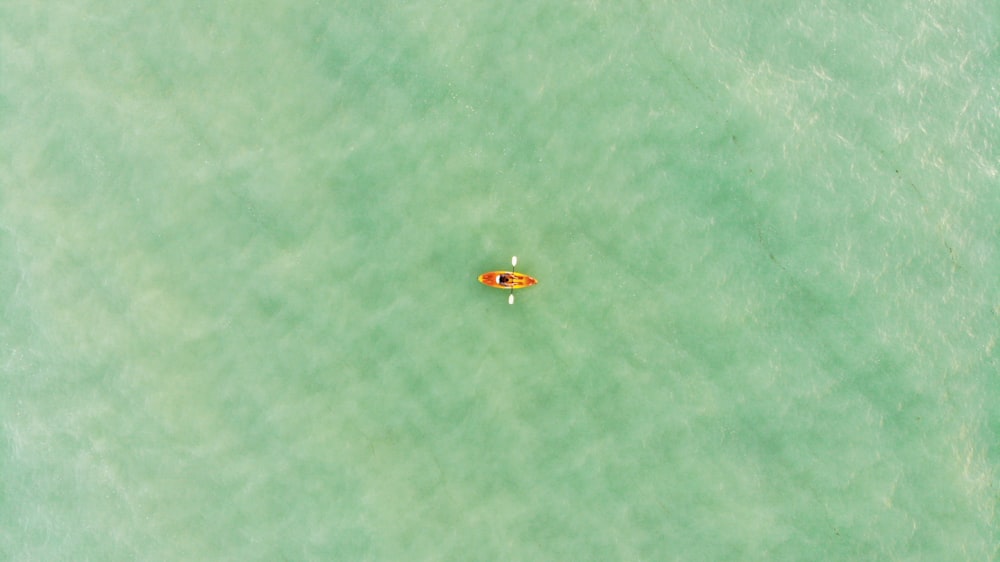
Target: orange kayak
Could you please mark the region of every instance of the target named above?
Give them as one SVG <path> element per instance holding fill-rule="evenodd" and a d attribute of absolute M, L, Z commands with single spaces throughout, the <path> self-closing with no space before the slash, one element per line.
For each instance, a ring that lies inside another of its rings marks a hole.
<path fill-rule="evenodd" d="M 536 284 L 538 280 L 525 274 L 508 271 L 492 271 L 482 274 L 477 278 L 480 282 L 491 287 L 503 289 L 519 289 L 528 287 Z"/>

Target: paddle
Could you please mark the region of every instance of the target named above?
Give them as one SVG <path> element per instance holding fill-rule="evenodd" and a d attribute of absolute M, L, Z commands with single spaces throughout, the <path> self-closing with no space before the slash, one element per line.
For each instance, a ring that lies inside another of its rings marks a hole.
<path fill-rule="evenodd" d="M 508 302 L 511 306 L 514 302 L 513 287 L 511 287 Z M 512 274 L 514 271 L 516 269 L 517 259 L 516 255 L 512 257 Z"/>

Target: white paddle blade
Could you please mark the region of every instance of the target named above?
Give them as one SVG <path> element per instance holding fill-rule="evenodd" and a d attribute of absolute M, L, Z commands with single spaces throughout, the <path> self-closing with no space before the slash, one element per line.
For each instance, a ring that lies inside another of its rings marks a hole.
<path fill-rule="evenodd" d="M 512 256 L 512 262 L 511 260 L 512 266 L 512 267 L 516 267 L 517 263 L 517 258 L 516 256 Z"/>
<path fill-rule="evenodd" d="M 514 302 L 514 296 L 512 292 L 509 296 L 508 301 L 508 302 L 511 306 Z"/>

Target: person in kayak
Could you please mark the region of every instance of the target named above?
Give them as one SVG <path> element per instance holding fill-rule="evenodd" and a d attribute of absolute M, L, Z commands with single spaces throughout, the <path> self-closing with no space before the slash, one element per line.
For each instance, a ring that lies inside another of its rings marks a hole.
<path fill-rule="evenodd" d="M 513 277 L 508 274 L 501 274 L 497 276 L 497 283 L 502 286 L 506 287 L 512 284 Z"/>

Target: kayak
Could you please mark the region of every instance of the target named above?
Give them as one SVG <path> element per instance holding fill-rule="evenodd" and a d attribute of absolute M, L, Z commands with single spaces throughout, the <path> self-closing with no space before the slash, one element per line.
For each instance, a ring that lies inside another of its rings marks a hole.
<path fill-rule="evenodd" d="M 519 289 L 528 287 L 536 284 L 538 280 L 525 274 L 509 271 L 492 271 L 483 274 L 478 277 L 480 282 L 491 287 L 503 289 Z"/>
<path fill-rule="evenodd" d="M 493 271 L 481 274 L 477 279 L 482 283 L 491 287 L 509 290 L 510 294 L 508 298 L 508 303 L 513 305 L 515 298 L 512 290 L 529 287 L 537 283 L 537 280 L 525 274 L 519 273 L 513 271 Z M 517 256 L 512 256 L 511 260 L 512 268 L 516 268 L 517 264 Z"/>

